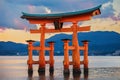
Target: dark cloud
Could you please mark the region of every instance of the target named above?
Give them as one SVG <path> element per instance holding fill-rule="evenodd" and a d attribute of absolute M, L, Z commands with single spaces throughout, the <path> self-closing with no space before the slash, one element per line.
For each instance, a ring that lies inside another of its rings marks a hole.
<path fill-rule="evenodd" d="M 17 4 L 22 5 L 28 5 L 29 4 L 38 6 L 36 5 L 41 4 L 41 0 L 4 0 L 9 3 L 15 4 L 19 5 Z"/>
<path fill-rule="evenodd" d="M 29 26 L 29 23 L 28 23 L 20 18 L 21 14 L 22 16 L 21 12 L 24 11 L 28 11 L 27 8 L 28 7 L 22 6 L 24 7 L 20 6 L 16 6 L 18 5 L 14 4 L 15 5 L 8 3 L 7 4 L 4 0 L 0 0 L 0 20 L 1 18 L 0 22 L 0 26 L 2 26 L 8 28 L 20 29 L 24 29 L 25 26 Z"/>
<path fill-rule="evenodd" d="M 96 6 L 97 6 L 106 2 L 111 1 L 109 0 L 98 0 L 100 1 L 96 0 L 49 0 L 51 1 L 45 0 L 5 0 L 6 2 L 14 4 L 24 5 L 28 5 L 41 6 L 45 6 L 49 8 L 54 12 L 55 11 L 59 11 L 57 12 L 62 11 L 68 11 L 75 10 L 79 10 L 91 7 Z"/>

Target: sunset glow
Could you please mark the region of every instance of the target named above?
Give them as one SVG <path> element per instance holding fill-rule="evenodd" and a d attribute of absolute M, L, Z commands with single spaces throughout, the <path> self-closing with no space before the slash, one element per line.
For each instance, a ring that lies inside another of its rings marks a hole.
<path fill-rule="evenodd" d="M 48 3 L 45 1 L 36 1 L 30 0 L 29 2 L 25 0 L 18 1 L 10 0 L 0 0 L 0 9 L 1 13 L 0 14 L 0 18 L 3 20 L 0 20 L 0 41 L 11 41 L 19 43 L 25 43 L 25 40 L 29 39 L 40 40 L 39 34 L 30 34 L 29 30 L 32 28 L 33 29 L 37 29 L 38 27 L 38 26 L 30 24 L 29 23 L 29 22 L 20 18 L 22 14 L 21 12 L 34 13 L 40 14 L 57 13 L 69 12 L 81 10 L 88 9 L 99 5 L 102 4 L 101 11 L 101 15 L 94 17 L 89 21 L 88 22 L 86 21 L 81 24 L 79 24 L 79 26 L 90 25 L 91 27 L 91 31 L 113 31 L 119 33 L 120 33 L 120 8 L 119 6 L 120 0 L 99 0 L 101 1 L 95 0 L 90 0 L 92 1 L 87 0 L 83 1 L 84 0 L 76 1 L 72 0 L 70 1 L 66 0 L 56 1 L 53 0 L 49 3 Z M 54 35 L 55 34 L 48 33 L 50 34 L 46 34 L 46 39 Z M 48 23 L 47 28 L 53 28 L 53 25 L 49 24 Z M 63 26 L 66 27 L 70 27 L 71 25 L 72 24 L 67 24 Z"/>

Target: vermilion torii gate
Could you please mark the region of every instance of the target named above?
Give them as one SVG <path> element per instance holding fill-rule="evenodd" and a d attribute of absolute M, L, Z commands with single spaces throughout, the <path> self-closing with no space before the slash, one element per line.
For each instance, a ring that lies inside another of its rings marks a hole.
<path fill-rule="evenodd" d="M 39 67 L 38 72 L 45 72 L 45 64 L 48 63 L 50 64 L 50 71 L 53 71 L 54 67 L 54 61 L 53 57 L 54 53 L 54 44 L 53 42 L 49 42 L 50 46 L 48 47 L 45 46 L 45 33 L 49 33 L 66 32 L 71 32 L 73 33 L 72 42 L 72 46 L 69 46 L 68 44 L 69 40 L 67 39 L 65 39 L 63 40 L 64 44 L 64 73 L 69 73 L 69 65 L 73 65 L 73 72 L 81 73 L 80 72 L 80 64 L 84 64 L 84 68 L 87 69 L 88 69 L 88 42 L 83 40 L 84 46 L 79 46 L 77 32 L 85 31 L 89 31 L 90 30 L 90 26 L 88 26 L 80 27 L 76 24 L 80 21 L 90 20 L 92 16 L 99 15 L 100 13 L 100 9 L 101 5 L 90 9 L 80 11 L 64 13 L 52 14 L 33 14 L 25 13 L 23 12 L 22 18 L 25 19 L 27 19 L 30 23 L 31 24 L 39 24 L 42 26 L 37 30 L 30 30 L 31 33 L 36 33 L 41 34 L 40 39 L 40 46 L 36 47 L 35 47 L 32 45 L 34 41 L 30 40 L 26 41 L 29 43 L 29 48 L 28 46 L 29 52 L 28 66 L 30 72 L 30 69 L 32 72 L 32 64 L 39 64 Z M 39 61 L 33 61 L 32 58 L 32 50 L 39 50 Z M 45 50 L 50 50 L 50 59 L 49 61 L 45 61 Z M 62 27 L 64 22 L 72 22 L 73 25 L 69 28 L 64 28 Z M 45 27 L 47 23 L 53 23 L 55 28 L 53 29 L 48 29 Z M 84 61 L 80 61 L 80 55 L 79 51 L 81 50 L 84 50 Z M 69 58 L 68 51 L 71 50 L 73 51 L 72 56 L 72 60 L 73 61 L 69 62 Z"/>

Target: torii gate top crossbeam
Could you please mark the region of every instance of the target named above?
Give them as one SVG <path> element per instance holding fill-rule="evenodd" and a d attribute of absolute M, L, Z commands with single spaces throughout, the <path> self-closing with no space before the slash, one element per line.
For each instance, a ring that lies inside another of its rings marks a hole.
<path fill-rule="evenodd" d="M 73 12 L 62 13 L 54 14 L 31 14 L 22 12 L 23 14 L 22 18 L 31 19 L 56 19 L 57 18 L 58 19 L 59 18 L 72 16 L 84 14 L 94 12 L 94 11 L 99 9 L 101 6 L 101 5 L 98 6 L 90 9 L 84 10 Z M 96 12 L 96 14 L 97 14 L 97 13 Z"/>
<path fill-rule="evenodd" d="M 26 19 L 30 21 L 32 21 L 29 23 L 35 24 L 45 22 L 45 23 L 49 23 L 53 22 L 57 20 L 60 22 L 69 22 L 70 21 L 71 23 L 73 17 L 75 21 L 75 18 L 79 18 L 77 20 L 85 20 L 82 18 L 83 19 L 79 19 L 82 17 L 80 16 L 84 16 L 84 18 L 86 17 L 87 18 L 88 16 L 92 16 L 100 14 L 100 9 L 101 5 L 99 5 L 99 6 L 85 10 L 78 11 L 74 12 L 61 13 L 51 14 L 31 14 L 22 12 L 23 16 L 22 14 L 21 18 Z M 31 22 L 33 21 L 31 20 L 37 20 L 35 22 Z M 86 20 L 90 20 L 88 19 L 84 19 Z"/>

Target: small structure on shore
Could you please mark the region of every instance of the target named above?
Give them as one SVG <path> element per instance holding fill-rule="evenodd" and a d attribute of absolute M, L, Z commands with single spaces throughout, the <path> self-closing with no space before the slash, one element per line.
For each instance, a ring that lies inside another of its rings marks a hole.
<path fill-rule="evenodd" d="M 29 24 L 39 24 L 42 26 L 37 30 L 30 30 L 31 33 L 36 33 L 41 34 L 40 37 L 40 46 L 36 47 L 33 46 L 33 40 L 28 40 L 28 55 L 29 53 L 28 62 L 28 72 L 32 72 L 33 71 L 32 64 L 39 64 L 38 72 L 41 73 L 41 72 L 45 72 L 45 64 L 50 64 L 50 72 L 53 72 L 54 70 L 54 42 L 49 42 L 49 45 L 51 46 L 45 46 L 45 33 L 49 33 L 66 32 L 72 32 L 72 46 L 69 46 L 68 44 L 70 40 L 68 39 L 61 40 L 64 42 L 64 59 L 63 63 L 64 67 L 64 73 L 67 74 L 69 73 L 69 65 L 73 65 L 73 73 L 81 73 L 80 66 L 80 64 L 83 64 L 84 66 L 84 71 L 88 71 L 88 40 L 82 41 L 84 45 L 83 46 L 79 46 L 78 40 L 78 36 L 77 33 L 79 32 L 86 31 L 90 31 L 90 26 L 86 26 L 82 27 L 77 25 L 79 21 L 81 21 L 90 20 L 92 16 L 99 15 L 100 13 L 100 9 L 101 5 L 96 7 L 89 9 L 80 11 L 64 13 L 52 14 L 34 14 L 24 13 L 23 11 L 23 14 L 21 18 L 26 19 L 31 23 Z M 34 50 L 39 50 L 39 61 L 34 61 L 32 58 L 32 51 Z M 63 23 L 65 22 L 72 22 L 73 25 L 69 28 L 63 28 Z M 50 52 L 50 56 L 49 61 L 45 61 L 45 50 L 49 50 Z M 54 29 L 48 29 L 45 27 L 47 23 L 53 23 L 54 25 Z M 83 50 L 84 52 L 84 60 L 82 61 L 80 61 L 80 50 Z M 69 50 L 72 50 L 72 61 L 69 61 Z"/>

